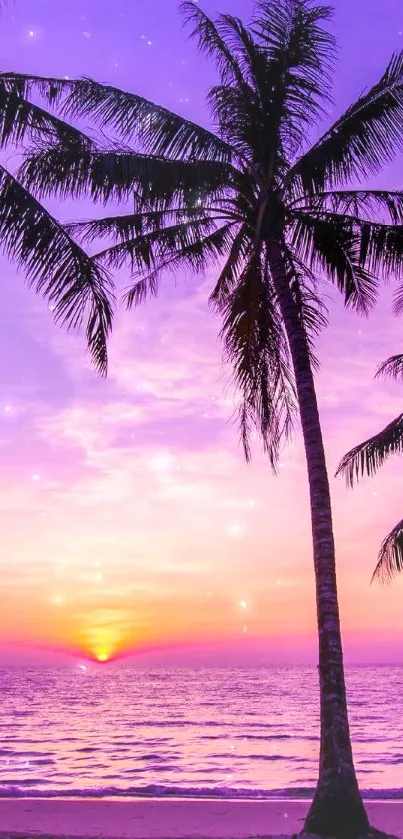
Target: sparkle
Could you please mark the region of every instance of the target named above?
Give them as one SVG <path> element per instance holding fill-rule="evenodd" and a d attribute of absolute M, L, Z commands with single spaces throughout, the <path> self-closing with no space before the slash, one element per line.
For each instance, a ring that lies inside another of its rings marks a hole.
<path fill-rule="evenodd" d="M 154 43 L 150 40 L 147 41 L 148 46 L 152 46 L 153 44 Z"/>
<path fill-rule="evenodd" d="M 34 481 L 39 481 L 40 479 L 40 475 L 37 473 L 35 473 L 31 475 L 31 479 Z"/>
<path fill-rule="evenodd" d="M 83 31 L 83 33 L 82 33 L 84 37 L 88 39 L 91 38 L 91 33 L 87 31 Z"/>
<path fill-rule="evenodd" d="M 159 472 L 165 472 L 173 468 L 174 463 L 172 455 L 169 453 L 162 452 L 155 455 L 150 461 L 150 467 L 152 471 Z"/>
<path fill-rule="evenodd" d="M 64 599 L 62 595 L 56 595 L 52 597 L 51 596 L 50 601 L 51 603 L 58 606 L 62 604 L 64 601 Z"/>
<path fill-rule="evenodd" d="M 244 634 L 247 633 L 247 627 L 245 624 L 243 627 L 243 632 Z"/>
<path fill-rule="evenodd" d="M 243 525 L 236 523 L 234 523 L 228 527 L 227 532 L 228 536 L 234 539 L 238 539 L 243 537 L 245 534 L 245 529 Z"/>
<path fill-rule="evenodd" d="M 29 37 L 33 38 L 35 34 L 33 30 L 30 30 L 29 33 Z"/>
<path fill-rule="evenodd" d="M 245 600 L 241 600 L 239 604 L 242 609 L 246 609 L 248 604 L 247 603 Z"/>
<path fill-rule="evenodd" d="M 10 405 L 7 404 L 4 408 L 4 413 L 8 414 L 12 413 L 12 409 Z"/>

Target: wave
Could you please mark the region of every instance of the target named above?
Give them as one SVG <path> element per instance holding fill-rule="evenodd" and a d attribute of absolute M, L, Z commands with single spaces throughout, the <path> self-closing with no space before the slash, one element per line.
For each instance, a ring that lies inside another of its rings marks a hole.
<path fill-rule="evenodd" d="M 135 787 L 119 788 L 115 786 L 83 789 L 68 788 L 64 789 L 52 790 L 31 786 L 32 781 L 23 781 L 28 787 L 21 786 L 21 780 L 14 784 L 12 780 L 7 784 L 0 785 L 0 798 L 81 798 L 90 799 L 113 798 L 117 799 L 140 798 L 220 799 L 235 800 L 296 800 L 312 799 L 315 787 L 290 787 L 286 789 L 274 789 L 270 790 L 223 787 L 186 787 L 161 785 L 155 784 Z M 362 794 L 365 800 L 374 801 L 403 800 L 403 788 L 398 789 L 378 790 L 370 789 L 362 790 Z"/>

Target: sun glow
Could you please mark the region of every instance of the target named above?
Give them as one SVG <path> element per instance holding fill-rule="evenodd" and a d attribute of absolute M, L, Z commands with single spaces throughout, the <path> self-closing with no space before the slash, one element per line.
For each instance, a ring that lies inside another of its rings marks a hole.
<path fill-rule="evenodd" d="M 85 621 L 76 634 L 77 645 L 81 648 L 82 652 L 96 662 L 101 663 L 111 662 L 122 655 L 123 651 L 131 646 L 132 638 L 132 632 L 130 624 L 128 626 L 128 614 L 124 609 L 100 608 L 88 612 Z"/>
<path fill-rule="evenodd" d="M 101 650 L 96 653 L 96 658 L 98 662 L 103 663 L 107 662 L 110 658 L 109 652 Z"/>

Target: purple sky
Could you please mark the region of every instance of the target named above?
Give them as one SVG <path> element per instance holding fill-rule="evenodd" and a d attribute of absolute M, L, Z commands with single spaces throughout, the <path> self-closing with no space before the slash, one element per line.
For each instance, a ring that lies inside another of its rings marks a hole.
<path fill-rule="evenodd" d="M 235 427 L 230 423 L 234 395 L 221 365 L 217 323 L 206 308 L 212 276 L 197 284 L 168 280 L 161 299 L 132 314 L 119 313 L 112 342 L 109 380 L 101 383 L 91 368 L 82 342 L 53 326 L 47 306 L 24 287 L 23 278 L 2 258 L 0 356 L 0 519 L 2 538 L 0 565 L 4 601 L 0 617 L 0 661 L 32 659 L 28 644 L 95 655 L 105 648 L 111 656 L 125 646 L 148 658 L 165 661 L 315 661 L 315 614 L 306 477 L 299 436 L 284 453 L 279 479 L 274 479 L 264 458 L 257 451 L 251 466 L 244 465 Z M 98 0 L 14 0 L 0 18 L 2 69 L 70 77 L 87 75 L 135 91 L 198 120 L 208 121 L 203 96 L 214 75 L 182 28 L 176 4 L 170 0 L 119 0 L 115 3 Z M 368 585 L 381 539 L 403 514 L 401 464 L 396 460 L 351 494 L 339 481 L 332 482 L 343 616 L 348 656 L 353 661 L 403 661 L 402 581 L 387 588 Z M 345 450 L 382 427 L 401 410 L 402 387 L 372 381 L 375 368 L 386 356 L 403 349 L 403 323 L 390 315 L 390 291 L 386 291 L 380 307 L 370 322 L 344 312 L 339 301 L 331 301 L 332 327 L 319 342 L 322 364 L 318 387 L 331 474 Z M 400 0 L 336 1 L 335 26 L 341 49 L 336 78 L 334 115 L 379 76 L 392 52 L 403 47 L 403 10 Z M 208 12 L 231 11 L 247 17 L 252 4 L 235 0 L 218 5 L 207 0 L 203 6 Z M 400 188 L 402 168 L 401 159 L 376 180 L 380 186 Z M 90 215 L 90 206 L 53 205 L 52 210 L 64 219 Z M 7 153 L 9 168 L 16 166 L 18 155 Z M 39 660 L 53 661 L 53 655 L 40 651 Z"/>

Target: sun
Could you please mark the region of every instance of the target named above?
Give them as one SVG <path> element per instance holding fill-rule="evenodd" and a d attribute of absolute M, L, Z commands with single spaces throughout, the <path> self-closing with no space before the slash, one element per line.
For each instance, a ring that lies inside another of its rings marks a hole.
<path fill-rule="evenodd" d="M 107 662 L 109 660 L 109 656 L 107 652 L 101 651 L 96 655 L 96 657 L 98 662 L 103 663 Z"/>

